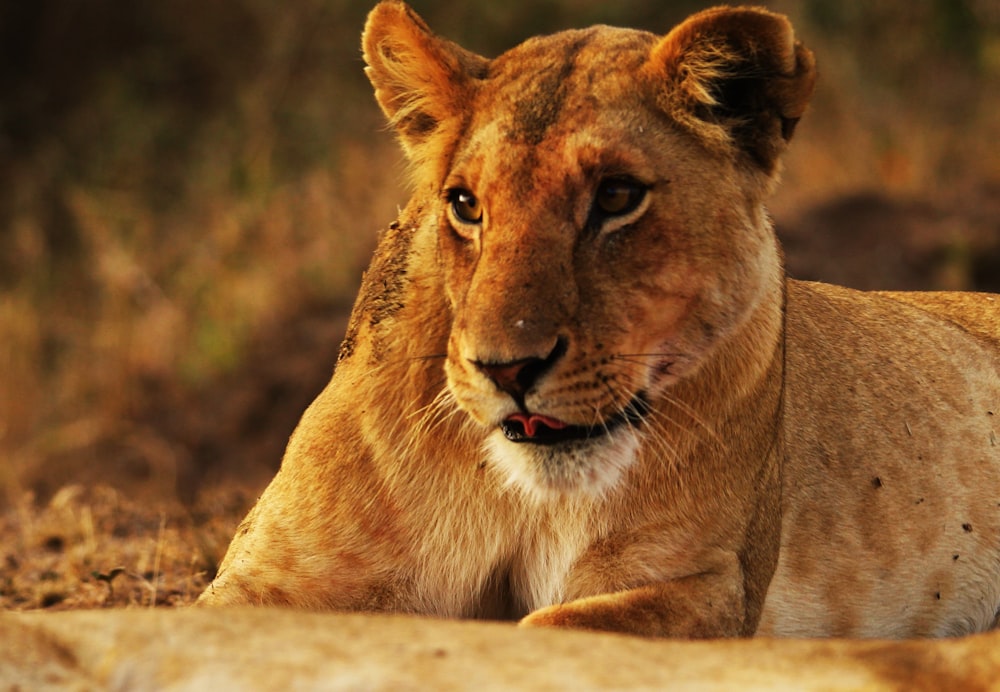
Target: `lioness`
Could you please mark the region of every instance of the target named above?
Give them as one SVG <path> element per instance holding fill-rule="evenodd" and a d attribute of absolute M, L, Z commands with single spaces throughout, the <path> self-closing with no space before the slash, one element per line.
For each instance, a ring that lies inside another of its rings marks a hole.
<path fill-rule="evenodd" d="M 372 10 L 362 39 L 368 74 L 412 164 L 413 199 L 381 240 L 363 284 L 332 382 L 303 416 L 279 472 L 237 532 L 216 579 L 200 600 L 207 604 L 280 604 L 317 609 L 409 612 L 684 637 L 771 635 L 890 637 L 956 635 L 996 625 L 1000 593 L 1000 300 L 991 295 L 870 293 L 786 279 L 777 242 L 763 205 L 777 182 L 779 159 L 814 88 L 814 61 L 784 17 L 763 10 L 719 8 L 696 14 L 665 36 L 601 26 L 532 39 L 491 61 L 438 37 L 402 2 L 390 0 Z"/>

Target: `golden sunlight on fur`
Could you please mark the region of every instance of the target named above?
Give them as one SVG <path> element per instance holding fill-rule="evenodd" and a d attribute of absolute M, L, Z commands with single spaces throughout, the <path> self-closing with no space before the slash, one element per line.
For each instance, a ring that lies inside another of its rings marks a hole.
<path fill-rule="evenodd" d="M 437 36 L 402 2 L 388 0 L 372 10 L 362 39 L 367 73 L 411 163 L 412 199 L 381 240 L 359 294 L 334 378 L 301 419 L 277 475 L 239 529 L 216 578 L 199 602 L 210 605 L 284 605 L 307 609 L 409 613 L 690 638 L 745 636 L 939 637 L 985 631 L 996 626 L 1000 591 L 1000 297 L 982 294 L 869 293 L 788 279 L 764 205 L 777 183 L 781 158 L 813 90 L 815 63 L 784 17 L 764 10 L 717 8 L 693 16 L 665 36 L 603 26 L 533 38 L 490 61 Z"/>
<path fill-rule="evenodd" d="M 385 615 L 318 613 L 260 608 L 237 608 L 222 613 L 206 609 L 142 609 L 0 614 L 0 677 L 8 690 L 261 690 L 468 690 L 506 692 L 513 690 L 659 690 L 795 692 L 806 690 L 953 690 L 963 692 L 996 689 L 1000 652 L 1000 632 L 950 640 L 891 642 L 870 641 L 753 639 L 720 641 L 649 640 L 600 633 L 546 629 L 520 630 L 506 624 Z"/>

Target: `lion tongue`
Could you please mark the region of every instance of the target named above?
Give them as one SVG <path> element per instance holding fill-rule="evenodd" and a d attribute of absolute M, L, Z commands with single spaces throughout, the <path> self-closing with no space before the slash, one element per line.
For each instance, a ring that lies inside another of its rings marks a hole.
<path fill-rule="evenodd" d="M 509 416 L 507 420 L 517 421 L 523 426 L 526 436 L 531 437 L 535 437 L 538 430 L 538 426 L 544 426 L 552 430 L 559 430 L 568 427 L 568 424 L 559 420 L 544 415 L 532 414 L 528 415 L 519 413 Z"/>

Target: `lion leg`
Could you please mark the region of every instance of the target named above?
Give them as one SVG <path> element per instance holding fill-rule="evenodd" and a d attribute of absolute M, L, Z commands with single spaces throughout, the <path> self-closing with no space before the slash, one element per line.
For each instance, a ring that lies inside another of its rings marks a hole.
<path fill-rule="evenodd" d="M 699 574 L 666 582 L 648 585 L 629 590 L 583 598 L 542 608 L 527 615 L 519 624 L 525 626 L 564 627 L 618 632 L 653 637 L 710 638 L 748 636 L 744 591 L 741 583 L 730 575 Z"/>

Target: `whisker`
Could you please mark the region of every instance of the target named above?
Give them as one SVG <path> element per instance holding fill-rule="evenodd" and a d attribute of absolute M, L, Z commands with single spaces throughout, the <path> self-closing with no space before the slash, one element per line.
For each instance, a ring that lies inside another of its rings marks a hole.
<path fill-rule="evenodd" d="M 688 403 L 674 396 L 671 396 L 669 392 L 665 392 L 663 396 L 664 401 L 672 406 L 677 410 L 685 415 L 702 430 L 712 437 L 716 442 L 725 445 L 717 430 L 711 425 Z"/>
<path fill-rule="evenodd" d="M 419 408 L 410 411 L 405 417 L 408 419 L 416 415 L 420 415 L 432 408 L 439 405 L 439 401 L 443 396 L 449 392 L 448 388 L 445 386 L 447 382 L 447 378 L 441 378 L 436 384 L 431 386 L 430 389 L 438 389 L 438 392 L 430 402 Z"/>
<path fill-rule="evenodd" d="M 658 458 L 665 459 L 668 464 L 675 466 L 679 465 L 681 461 L 681 456 L 679 451 L 675 445 L 671 444 L 668 438 L 658 432 L 654 432 L 645 434 L 645 439 L 649 440 L 649 447 L 652 453 Z"/>
<path fill-rule="evenodd" d="M 460 411 L 455 404 L 454 399 L 450 391 L 447 387 L 443 387 L 436 396 L 432 403 L 432 407 L 423 418 L 416 431 L 415 437 L 419 437 L 422 432 L 428 435 L 434 434 L 435 429 L 443 425 L 451 418 Z"/>
<path fill-rule="evenodd" d="M 668 388 L 661 396 L 664 402 L 671 406 L 719 443 L 725 444 L 716 430 L 702 416 L 695 408 L 688 403 L 672 395 Z M 636 370 L 637 367 L 646 368 L 650 364 L 634 359 L 636 357 L 664 357 L 672 355 L 667 353 L 656 353 L 654 354 L 617 354 L 612 357 L 628 365 L 621 370 L 626 373 L 642 375 L 644 371 Z M 663 416 L 663 420 L 683 430 L 688 430 L 679 421 Z"/>
<path fill-rule="evenodd" d="M 630 421 L 630 426 L 649 438 L 658 451 L 676 462 L 679 454 L 676 442 L 671 442 L 666 430 L 673 429 L 681 433 L 707 437 L 724 446 L 725 442 L 714 427 L 690 404 L 674 396 L 668 389 L 657 397 L 661 402 L 661 406 L 649 409 L 645 415 L 651 425 L 635 426 Z M 619 358 L 624 365 L 619 372 L 642 376 L 646 371 L 647 364 L 627 358 Z M 623 388 L 625 400 L 630 394 Z M 659 430 L 654 423 L 659 423 Z"/>
<path fill-rule="evenodd" d="M 446 388 L 441 388 L 430 404 L 409 413 L 406 418 L 410 418 L 418 411 L 422 414 L 410 430 L 405 433 L 405 443 L 398 452 L 401 459 L 409 456 L 419 445 L 422 441 L 432 436 L 437 428 L 444 424 L 456 410 L 451 404 L 450 393 Z"/>
<path fill-rule="evenodd" d="M 646 447 L 655 458 L 666 459 L 668 464 L 675 465 L 679 463 L 680 453 L 665 434 L 655 425 L 643 425 L 625 415 L 626 424 L 629 431 L 639 447 Z M 666 422 L 676 427 L 682 431 L 687 431 L 684 427 L 669 417 L 650 408 L 646 415 L 654 422 L 658 420 Z M 629 400 L 629 391 L 622 386 L 618 397 L 624 400 Z M 628 403 L 619 407 L 620 414 L 627 414 Z"/>
<path fill-rule="evenodd" d="M 676 358 L 685 356 L 685 353 L 661 352 L 652 352 L 648 353 L 620 353 L 611 355 L 611 360 L 638 358 Z"/>
<path fill-rule="evenodd" d="M 624 394 L 625 402 L 629 401 L 629 395 L 622 387 L 617 393 L 611 381 L 605 380 L 602 383 L 608 391 L 612 402 L 618 400 L 621 394 Z M 616 404 L 617 413 L 622 415 L 626 422 L 630 424 L 626 415 L 625 416 L 627 404 Z M 608 418 L 601 417 L 600 423 L 606 435 L 610 432 L 607 424 Z"/>

